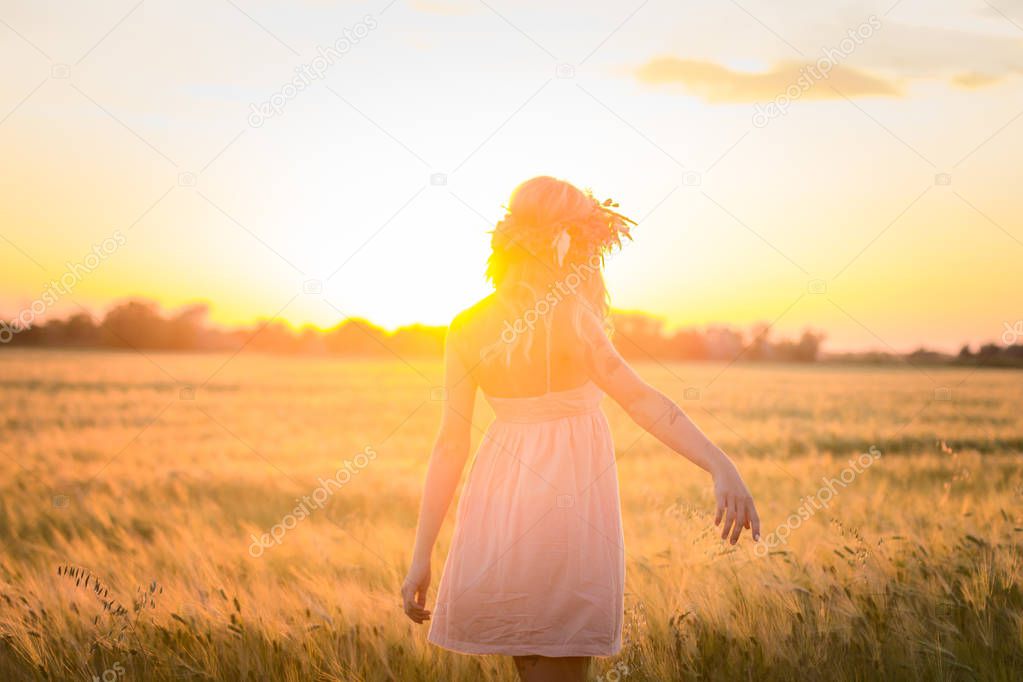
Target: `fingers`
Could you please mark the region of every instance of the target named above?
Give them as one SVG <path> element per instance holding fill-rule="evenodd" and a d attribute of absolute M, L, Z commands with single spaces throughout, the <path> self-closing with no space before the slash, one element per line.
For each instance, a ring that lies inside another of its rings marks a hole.
<path fill-rule="evenodd" d="M 410 609 L 406 609 L 406 614 L 411 620 L 417 624 L 422 624 L 430 619 L 430 612 L 424 609 L 421 609 L 413 605 Z"/>
<path fill-rule="evenodd" d="M 748 522 L 746 515 L 746 508 L 744 502 L 736 502 L 736 518 L 730 539 L 730 544 L 735 545 L 739 538 L 743 528 Z"/>
<path fill-rule="evenodd" d="M 748 507 L 750 515 L 750 524 L 753 540 L 758 542 L 760 539 L 760 520 L 754 504 L 751 499 L 748 503 Z"/>
<path fill-rule="evenodd" d="M 430 612 L 424 609 L 420 609 L 414 605 L 406 605 L 405 611 L 410 620 L 418 624 L 421 624 L 430 619 Z"/>
<path fill-rule="evenodd" d="M 730 498 L 721 537 L 728 540 L 734 546 L 740 537 L 743 528 L 751 530 L 754 541 L 760 541 L 760 520 L 755 508 L 752 498 L 747 497 L 742 499 Z"/>
<path fill-rule="evenodd" d="M 730 542 L 733 546 L 737 543 L 744 528 L 750 530 L 754 541 L 760 541 L 760 521 L 752 498 L 743 486 L 743 494 L 736 494 L 726 489 L 715 492 L 717 506 L 714 524 L 721 527 L 721 539 Z"/>
<path fill-rule="evenodd" d="M 737 506 L 734 499 L 730 496 L 726 498 L 726 511 L 721 533 L 721 539 L 723 540 L 728 537 L 731 527 L 735 523 L 737 514 Z"/>
<path fill-rule="evenodd" d="M 403 609 L 408 617 L 415 623 L 420 624 L 430 619 L 430 611 L 425 608 L 425 588 L 418 589 L 412 585 L 407 583 L 402 586 L 401 593 L 403 601 Z"/>

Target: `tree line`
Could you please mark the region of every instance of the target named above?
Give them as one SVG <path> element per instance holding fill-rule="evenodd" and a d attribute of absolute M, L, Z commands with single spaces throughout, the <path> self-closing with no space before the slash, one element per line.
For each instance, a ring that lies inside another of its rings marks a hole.
<path fill-rule="evenodd" d="M 322 329 L 309 326 L 297 330 L 279 321 L 262 321 L 247 327 L 224 329 L 208 324 L 209 307 L 204 304 L 191 305 L 173 313 L 164 313 L 155 302 L 137 299 L 115 304 L 99 320 L 84 312 L 4 334 L 2 347 L 134 349 L 157 351 L 234 351 L 241 349 L 274 353 L 371 357 L 442 356 L 446 327 L 416 324 L 389 332 L 365 319 L 347 318 L 332 328 Z M 763 323 L 745 331 L 721 325 L 697 329 L 666 330 L 662 320 L 643 313 L 617 311 L 612 314 L 615 344 L 626 358 L 688 361 L 815 362 L 822 358 L 823 333 L 806 329 L 798 338 L 773 338 L 770 326 Z M 967 345 L 956 357 L 922 349 L 908 355 L 869 353 L 828 356 L 830 360 L 874 364 L 902 361 L 924 364 L 982 364 L 994 366 L 1023 366 L 1023 346 L 986 344 L 973 353 Z"/>

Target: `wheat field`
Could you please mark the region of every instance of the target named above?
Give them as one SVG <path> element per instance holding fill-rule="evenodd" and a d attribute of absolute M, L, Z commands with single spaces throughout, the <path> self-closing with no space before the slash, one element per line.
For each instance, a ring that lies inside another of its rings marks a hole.
<path fill-rule="evenodd" d="M 514 668 L 506 658 L 460 656 L 434 648 L 399 609 L 398 587 L 408 563 L 422 479 L 440 411 L 440 364 L 431 361 L 381 362 L 263 356 L 7 351 L 0 353 L 2 489 L 0 493 L 0 678 L 8 680 L 514 680 Z M 625 530 L 627 571 L 624 646 L 619 657 L 594 661 L 592 675 L 600 680 L 1018 679 L 1023 668 L 1023 470 L 1023 374 L 995 370 L 649 363 L 638 366 L 642 375 L 670 395 L 737 461 L 755 494 L 770 548 L 724 546 L 712 531 L 712 494 L 706 475 L 643 433 L 610 400 L 605 405 L 616 441 Z M 450 513 L 433 562 L 436 586 L 452 528 Z M 475 416 L 477 441 L 491 416 L 481 399 Z M 847 476 L 843 472 L 858 460 L 870 463 Z"/>

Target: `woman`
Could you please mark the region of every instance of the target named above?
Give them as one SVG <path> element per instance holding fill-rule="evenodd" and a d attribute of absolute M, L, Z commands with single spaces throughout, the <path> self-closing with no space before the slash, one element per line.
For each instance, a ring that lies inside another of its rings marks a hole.
<path fill-rule="evenodd" d="M 479 448 L 458 506 L 456 527 L 440 584 L 428 640 L 438 645 L 462 653 L 512 655 L 522 680 L 585 680 L 591 656 L 614 656 L 621 648 L 624 582 L 624 553 L 613 443 L 600 403 L 605 392 L 649 433 L 712 475 L 721 535 L 735 545 L 745 527 L 759 540 L 759 520 L 750 494 L 734 464 L 689 419 L 673 401 L 643 381 L 622 359 L 606 333 L 607 295 L 601 271 L 604 255 L 629 235 L 630 220 L 565 181 L 540 176 L 522 184 L 512 193 L 507 214 L 494 230 L 487 274 L 496 292 L 456 317 L 450 326 L 445 353 L 445 403 L 441 426 L 428 468 L 412 562 L 402 588 L 405 613 L 417 624 L 432 619 L 426 603 L 433 546 L 469 453 L 472 411 L 479 386 L 496 415 Z"/>

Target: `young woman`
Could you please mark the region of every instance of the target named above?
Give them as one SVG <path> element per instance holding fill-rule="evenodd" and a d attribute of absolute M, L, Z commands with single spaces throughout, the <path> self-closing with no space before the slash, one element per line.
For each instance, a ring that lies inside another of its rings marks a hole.
<path fill-rule="evenodd" d="M 624 553 L 614 449 L 600 402 L 605 393 L 615 400 L 641 427 L 712 475 L 721 535 L 735 545 L 745 527 L 759 540 L 759 520 L 750 493 L 735 466 L 668 397 L 646 383 L 627 365 L 609 339 L 607 294 L 601 270 L 604 255 L 629 235 L 630 220 L 565 181 L 542 176 L 523 183 L 512 193 L 507 214 L 494 230 L 487 274 L 496 292 L 456 317 L 450 326 L 445 353 L 446 398 L 440 431 L 430 459 L 411 565 L 401 590 L 407 617 L 420 624 L 432 618 L 426 606 L 433 546 L 469 454 L 472 414 L 478 386 L 497 416 L 482 440 L 458 505 L 454 536 L 439 588 L 428 640 L 438 645 L 462 653 L 511 655 L 523 681 L 586 680 L 590 657 L 615 655 L 621 648 L 624 582 Z"/>

